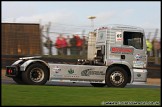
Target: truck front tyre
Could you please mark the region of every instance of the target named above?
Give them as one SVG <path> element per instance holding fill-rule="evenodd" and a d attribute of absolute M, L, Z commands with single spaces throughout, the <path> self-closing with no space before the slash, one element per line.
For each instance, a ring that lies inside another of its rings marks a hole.
<path fill-rule="evenodd" d="M 126 86 L 128 78 L 128 74 L 127 73 L 123 68 L 119 67 L 115 67 L 111 68 L 107 71 L 105 79 L 106 83 L 108 87 L 120 87 L 121 88 Z"/>
<path fill-rule="evenodd" d="M 44 66 L 40 64 L 36 63 L 31 65 L 25 70 L 27 71 L 22 72 L 22 77 L 23 81 L 30 85 L 43 85 L 47 82 L 49 73 L 48 72 L 48 71 L 45 66 Z"/>

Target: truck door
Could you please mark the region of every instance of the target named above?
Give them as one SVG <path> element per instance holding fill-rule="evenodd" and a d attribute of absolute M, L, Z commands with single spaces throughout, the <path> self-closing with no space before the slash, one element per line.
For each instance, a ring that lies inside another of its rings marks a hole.
<path fill-rule="evenodd" d="M 98 48 L 97 51 L 97 56 L 102 56 L 102 60 L 103 64 L 105 60 L 106 52 L 105 54 L 106 50 L 105 52 L 106 46 L 105 48 L 106 43 L 105 42 L 107 38 L 107 28 L 105 27 L 103 27 L 99 29 L 97 33 L 96 42 L 96 48 Z"/>
<path fill-rule="evenodd" d="M 121 57 L 122 63 L 129 63 L 131 67 L 136 68 L 144 68 L 146 67 L 146 63 L 147 59 L 145 58 L 147 58 L 146 53 L 146 45 L 145 40 L 144 33 L 140 32 L 124 31 L 123 34 L 123 41 L 122 52 Z"/>

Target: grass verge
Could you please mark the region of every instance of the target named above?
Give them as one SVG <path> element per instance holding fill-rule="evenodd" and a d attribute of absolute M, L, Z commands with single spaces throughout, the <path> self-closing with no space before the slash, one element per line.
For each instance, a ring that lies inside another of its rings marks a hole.
<path fill-rule="evenodd" d="M 104 102 L 108 102 L 110 101 L 115 102 L 124 102 L 122 101 L 131 102 L 137 102 L 137 103 L 141 102 L 145 102 L 152 105 L 159 104 L 160 102 L 160 88 L 156 89 L 140 88 L 110 88 L 102 87 L 104 88 L 88 87 L 77 87 L 57 86 L 40 86 L 26 85 L 22 85 L 2 84 L 2 98 L 2 106 L 15 106 L 13 105 L 22 106 L 49 106 L 47 105 L 54 106 L 62 106 L 66 105 L 67 106 L 94 105 L 99 106 L 103 104 L 108 104 Z"/>

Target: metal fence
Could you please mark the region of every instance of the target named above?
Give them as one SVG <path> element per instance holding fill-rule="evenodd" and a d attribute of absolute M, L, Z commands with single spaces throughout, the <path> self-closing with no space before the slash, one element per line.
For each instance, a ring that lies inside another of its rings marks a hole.
<path fill-rule="evenodd" d="M 160 44 L 161 44 L 160 39 L 161 38 L 160 34 L 160 30 L 155 28 L 151 28 L 147 29 L 146 27 L 145 32 L 146 39 L 147 39 L 151 42 L 152 46 L 152 48 L 149 56 L 154 56 L 161 57 L 160 49 L 161 49 L 161 45 L 159 45 L 160 47 L 157 48 L 157 46 L 154 46 L 153 41 L 157 40 L 155 41 L 158 42 Z M 48 31 L 48 32 L 47 34 L 47 29 L 46 31 L 42 31 L 42 41 L 44 44 L 47 40 L 47 38 L 51 38 L 50 39 L 52 42 L 52 48 L 51 46 L 52 50 L 51 48 L 52 52 L 52 55 L 57 55 L 57 48 L 53 45 L 56 43 L 57 39 L 57 38 L 60 34 L 66 39 L 69 35 L 71 40 L 71 37 L 72 39 L 74 34 L 70 33 L 53 31 L 52 30 Z M 43 45 L 43 50 L 45 55 L 49 54 L 49 51 L 47 46 Z M 81 39 L 84 35 L 86 38 L 87 41 L 89 36 L 87 35 L 89 34 L 85 34 L 81 33 L 80 34 L 76 34 L 74 35 L 78 35 Z M 67 55 L 71 54 L 69 53 L 69 51 Z M 81 30 L 84 31 L 84 30 L 85 29 Z M 157 55 L 154 54 L 157 53 Z M 158 52 L 153 52 L 156 51 Z"/>

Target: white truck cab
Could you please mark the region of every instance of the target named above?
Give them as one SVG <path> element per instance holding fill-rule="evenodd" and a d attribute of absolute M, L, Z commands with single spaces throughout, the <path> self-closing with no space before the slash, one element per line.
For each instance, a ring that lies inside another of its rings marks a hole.
<path fill-rule="evenodd" d="M 101 87 L 106 85 L 109 87 L 125 87 L 127 83 L 142 82 L 146 82 L 147 78 L 147 72 L 146 68 L 147 64 L 147 58 L 146 45 L 144 31 L 142 28 L 132 26 L 124 25 L 109 25 L 105 27 L 101 27 L 90 33 L 88 43 L 88 52 L 87 59 L 79 59 L 77 65 L 67 64 L 61 64 L 49 63 L 35 57 L 23 58 L 20 59 L 10 66 L 7 66 L 6 72 L 6 76 L 13 78 L 13 80 L 20 84 L 27 84 L 40 85 L 44 84 L 48 81 L 69 82 L 76 82 L 89 83 L 97 87 Z"/>

